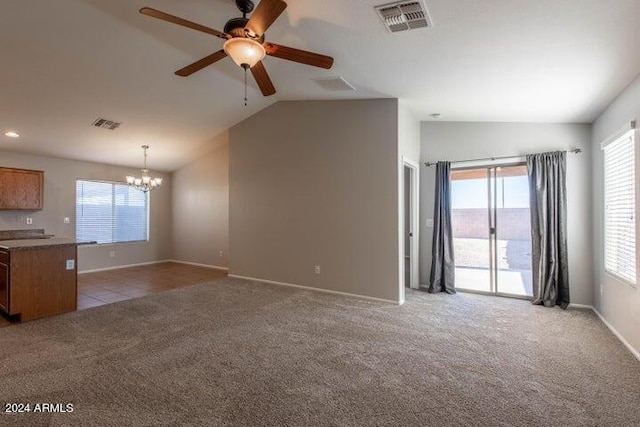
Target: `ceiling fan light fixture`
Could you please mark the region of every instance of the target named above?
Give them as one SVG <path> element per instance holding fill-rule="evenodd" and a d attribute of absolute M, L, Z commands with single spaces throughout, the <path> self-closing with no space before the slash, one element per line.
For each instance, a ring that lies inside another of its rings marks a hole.
<path fill-rule="evenodd" d="M 249 38 L 238 37 L 227 40 L 224 44 L 223 48 L 225 53 L 239 66 L 243 68 L 251 68 L 265 57 L 266 52 L 263 46 L 258 42 Z"/>

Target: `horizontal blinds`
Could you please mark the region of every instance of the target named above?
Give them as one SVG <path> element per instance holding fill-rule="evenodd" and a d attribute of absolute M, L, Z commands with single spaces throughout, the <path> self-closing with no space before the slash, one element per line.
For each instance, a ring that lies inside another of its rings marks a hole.
<path fill-rule="evenodd" d="M 100 243 L 116 243 L 136 241 L 144 241 L 148 239 L 148 218 L 149 198 L 147 193 L 135 189 L 125 184 L 95 181 L 79 180 L 76 183 L 76 239 L 83 241 L 96 241 Z"/>
<path fill-rule="evenodd" d="M 605 267 L 606 271 L 632 284 L 636 284 L 636 264 L 635 173 L 635 148 L 633 131 L 604 147 L 605 207 Z"/>

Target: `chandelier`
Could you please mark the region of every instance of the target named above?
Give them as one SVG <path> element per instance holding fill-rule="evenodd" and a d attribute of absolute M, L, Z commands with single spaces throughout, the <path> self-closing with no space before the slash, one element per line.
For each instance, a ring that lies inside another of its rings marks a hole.
<path fill-rule="evenodd" d="M 148 145 L 142 145 L 144 153 L 144 167 L 145 168 L 141 169 L 142 177 L 126 176 L 126 181 L 128 185 L 141 191 L 146 192 L 153 190 L 160 187 L 162 183 L 162 178 L 152 178 L 149 174 L 149 170 L 147 167 L 147 151 L 149 147 Z"/>

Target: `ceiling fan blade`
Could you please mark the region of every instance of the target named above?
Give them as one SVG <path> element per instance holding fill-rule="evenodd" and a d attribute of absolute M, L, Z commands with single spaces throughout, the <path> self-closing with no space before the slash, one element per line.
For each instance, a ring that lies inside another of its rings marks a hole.
<path fill-rule="evenodd" d="M 232 37 L 227 34 L 210 28 L 187 20 L 161 11 L 148 7 L 144 7 L 139 10 L 141 14 L 159 19 L 178 25 L 193 29 L 199 31 L 225 39 Z"/>
<path fill-rule="evenodd" d="M 275 94 L 276 90 L 261 60 L 252 67 L 250 69 L 261 91 L 264 96 L 269 96 Z"/>
<path fill-rule="evenodd" d="M 224 58 L 227 56 L 224 50 L 220 50 L 185 67 L 175 72 L 175 74 L 184 77 L 186 77 Z"/>
<path fill-rule="evenodd" d="M 264 43 L 264 47 L 268 55 L 287 60 L 313 66 L 328 69 L 332 67 L 334 60 L 332 57 L 301 50 L 276 44 L 272 43 Z"/>
<path fill-rule="evenodd" d="M 286 9 L 287 5 L 283 0 L 261 0 L 246 25 L 245 28 L 249 30 L 259 37 L 263 35 L 265 32 L 282 13 Z"/>

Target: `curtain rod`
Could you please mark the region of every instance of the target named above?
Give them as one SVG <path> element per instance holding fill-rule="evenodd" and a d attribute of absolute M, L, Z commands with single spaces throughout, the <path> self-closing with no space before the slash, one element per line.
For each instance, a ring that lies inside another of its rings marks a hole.
<path fill-rule="evenodd" d="M 516 157 L 521 157 L 525 155 L 513 155 L 509 156 L 502 156 L 494 157 L 478 158 L 474 159 L 458 160 L 451 163 L 456 163 L 476 161 L 488 160 L 492 161 L 504 159 L 508 159 Z M 578 148 L 567 150 L 564 151 L 571 153 L 578 154 L 582 153 L 582 149 Z M 425 166 L 428 167 L 435 165 L 438 162 L 424 162 Z"/>

